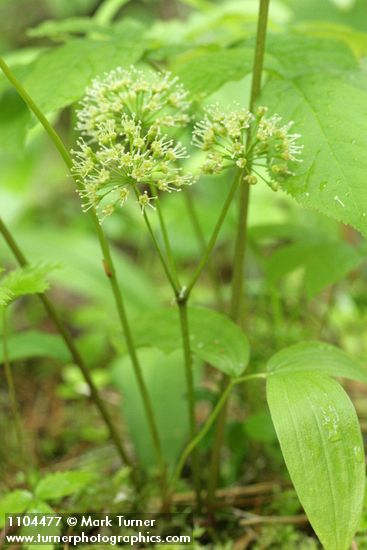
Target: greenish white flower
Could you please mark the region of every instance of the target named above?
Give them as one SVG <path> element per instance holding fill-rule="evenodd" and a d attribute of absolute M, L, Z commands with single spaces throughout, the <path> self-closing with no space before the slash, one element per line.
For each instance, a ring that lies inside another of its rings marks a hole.
<path fill-rule="evenodd" d="M 77 141 L 78 149 L 73 152 L 73 174 L 79 182 L 83 210 L 95 209 L 101 222 L 115 211 L 118 206 L 123 206 L 130 196 L 134 197 L 142 211 L 148 206 L 154 209 L 154 202 L 157 198 L 159 191 L 179 191 L 183 185 L 191 185 L 195 178 L 190 174 L 184 174 L 177 161 L 187 157 L 186 150 L 181 143 L 175 141 L 162 132 L 162 127 L 180 126 L 189 122 L 187 94 L 177 80 L 167 73 L 162 75 L 142 72 L 132 68 L 129 70 L 117 69 L 108 74 L 102 79 L 95 80 L 87 92 L 77 116 L 78 120 L 77 128 L 83 136 Z"/>
<path fill-rule="evenodd" d="M 216 104 L 206 109 L 204 118 L 194 126 L 193 143 L 207 153 L 202 168 L 202 172 L 212 174 L 218 173 L 227 168 L 235 166 L 246 171 L 248 166 L 252 173 L 247 173 L 246 178 L 249 184 L 255 184 L 257 180 L 256 174 L 264 179 L 262 175 L 257 172 L 257 168 L 262 167 L 266 169 L 268 175 L 265 181 L 274 189 L 278 188 L 277 183 L 294 174 L 292 170 L 292 164 L 301 161 L 298 157 L 304 147 L 296 143 L 301 135 L 289 133 L 293 123 L 281 124 L 281 117 L 275 115 L 267 117 L 267 107 L 259 107 L 255 114 L 245 109 L 239 107 L 232 111 L 224 112 Z"/>
<path fill-rule="evenodd" d="M 188 112 L 190 105 L 187 92 L 177 78 L 168 72 L 157 73 L 150 70 L 144 72 L 133 67 L 128 69 L 118 68 L 93 81 L 81 103 L 82 108 L 79 110 L 77 128 L 82 134 L 95 141 L 100 141 L 102 132 L 104 139 L 120 136 L 126 129 L 126 122 L 123 123 L 125 128 L 122 127 L 121 116 L 126 115 L 139 121 L 143 130 L 150 129 L 154 131 L 161 128 L 183 126 L 187 124 L 190 119 Z"/>

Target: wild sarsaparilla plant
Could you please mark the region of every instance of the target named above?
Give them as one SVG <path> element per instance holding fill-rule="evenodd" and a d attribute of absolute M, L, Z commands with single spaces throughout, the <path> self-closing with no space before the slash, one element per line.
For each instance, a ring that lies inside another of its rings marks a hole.
<path fill-rule="evenodd" d="M 272 190 L 292 188 L 292 181 L 310 177 L 301 167 L 308 164 L 308 152 L 303 135 L 292 129 L 298 122 L 283 118 L 262 102 L 261 89 L 269 0 L 261 0 L 249 106 L 243 104 L 199 106 L 176 76 L 166 71 L 157 71 L 142 65 L 117 67 L 91 81 L 77 110 L 77 141 L 70 153 L 41 111 L 4 62 L 0 63 L 5 74 L 44 127 L 60 153 L 76 183 L 82 210 L 91 217 L 104 259 L 104 270 L 110 283 L 128 355 L 136 378 L 140 399 L 136 406 L 144 411 L 148 432 L 147 442 L 154 450 L 155 472 L 159 476 L 162 500 L 166 510 L 186 464 L 191 468 L 198 510 L 206 506 L 213 513 L 221 459 L 227 402 L 233 387 L 255 380 L 265 380 L 268 404 L 289 474 L 310 522 L 325 548 L 329 550 L 347 550 L 357 528 L 363 502 L 365 478 L 363 443 L 354 407 L 342 387 L 333 376 L 367 382 L 367 374 L 359 364 L 337 348 L 321 342 L 302 342 L 277 352 L 270 357 L 263 372 L 244 373 L 249 361 L 249 345 L 243 328 L 246 311 L 243 299 L 247 217 L 251 187 L 266 183 Z M 104 227 L 111 216 L 123 216 L 126 203 L 136 203 L 172 292 L 174 305 L 146 315 L 132 325 L 127 314 Z M 224 172 L 233 178 L 212 233 L 190 278 L 183 283 L 169 235 L 162 205 L 168 194 L 188 194 L 192 185 L 201 185 L 201 176 L 215 176 Z M 138 349 L 144 346 L 167 348 L 167 341 L 182 351 L 186 386 L 184 390 L 189 431 L 174 462 L 167 461 L 161 440 L 168 437 L 157 418 Z M 232 288 L 227 313 L 190 306 L 191 294 L 206 267 L 216 270 L 210 260 L 227 213 L 235 200 L 239 203 L 232 272 Z M 90 387 L 90 393 L 104 420 L 122 460 L 131 467 L 136 488 L 140 487 L 139 453 L 131 453 L 121 440 L 85 364 L 68 331 L 47 296 L 41 295 L 41 299 Z M 216 404 L 201 426 L 197 420 L 197 395 L 195 389 L 195 371 L 198 362 L 205 362 L 222 373 L 223 379 Z M 201 466 L 200 443 L 214 425 L 214 441 L 208 476 Z M 2 220 L 0 230 L 19 263 L 24 266 L 28 263 Z M 200 169 L 193 173 L 187 170 L 187 159 L 199 150 L 201 160 Z M 191 145 L 186 147 L 187 134 L 191 132 Z M 151 223 L 154 215 L 159 223 Z"/>

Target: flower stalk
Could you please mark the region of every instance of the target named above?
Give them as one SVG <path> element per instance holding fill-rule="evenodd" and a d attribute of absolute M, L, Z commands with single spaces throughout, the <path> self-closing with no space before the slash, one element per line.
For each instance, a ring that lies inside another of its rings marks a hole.
<path fill-rule="evenodd" d="M 250 191 L 250 183 L 243 178 L 240 187 L 237 232 L 236 236 L 235 247 L 234 267 L 232 279 L 232 289 L 231 308 L 230 313 L 233 320 L 239 322 L 242 308 L 244 275 L 244 264 L 247 239 L 247 225 Z M 256 101 L 260 95 L 268 18 L 270 0 L 260 0 L 259 7 L 256 42 L 253 66 L 252 79 L 249 107 L 250 111 L 252 111 Z M 212 510 L 215 498 L 215 492 L 218 485 L 219 472 L 220 468 L 220 457 L 224 439 L 226 418 L 227 416 L 227 407 L 223 406 L 218 420 L 214 438 L 213 452 L 211 459 L 208 486 L 208 494 L 207 496 L 208 508 Z M 222 392 L 229 383 L 227 378 L 223 376 L 222 387 Z M 247 138 L 246 148 L 250 142 L 251 136 L 249 131 Z M 252 169 L 248 165 L 247 170 Z"/>
<path fill-rule="evenodd" d="M 147 419 L 149 425 L 159 467 L 165 470 L 162 452 L 156 424 L 149 395 L 147 390 L 133 342 L 130 328 L 120 289 L 117 280 L 113 261 L 108 242 L 102 229 L 97 215 L 93 207 L 90 211 L 90 216 L 97 234 L 100 246 L 103 256 L 103 263 L 111 288 L 114 297 L 119 318 L 126 341 L 129 355 L 136 375 Z M 69 171 L 73 174 L 73 161 L 61 139 L 48 120 L 29 95 L 2 58 L 0 58 L 0 67 L 5 75 L 34 114 L 42 125 L 56 147 L 65 163 Z M 77 186 L 81 192 L 83 188 L 80 182 L 76 180 Z M 101 412 L 101 402 L 99 398 L 98 408 Z M 83 375 L 89 374 L 87 369 L 83 370 Z M 92 398 L 95 399 L 96 393 L 93 389 Z M 123 452 L 125 463 L 128 456 Z M 106 414 L 102 413 L 105 420 L 106 420 Z M 118 449 L 121 456 L 121 448 Z M 88 384 L 90 387 L 90 379 Z M 80 367 L 80 360 L 78 363 Z"/>

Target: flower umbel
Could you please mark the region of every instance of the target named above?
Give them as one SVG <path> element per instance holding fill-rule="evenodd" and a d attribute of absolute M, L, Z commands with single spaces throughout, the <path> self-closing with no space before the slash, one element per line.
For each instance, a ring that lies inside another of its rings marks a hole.
<path fill-rule="evenodd" d="M 168 72 L 163 73 L 145 72 L 130 66 L 129 70 L 118 68 L 108 73 L 102 78 L 95 79 L 87 90 L 79 111 L 77 129 L 91 140 L 100 141 L 102 132 L 104 139 L 107 139 L 118 136 L 126 129 L 121 127 L 121 116 L 124 114 L 139 121 L 144 130 L 153 127 L 152 131 L 159 128 L 183 126 L 189 122 L 188 110 L 190 106 L 187 92 L 177 79 Z"/>
<path fill-rule="evenodd" d="M 161 126 L 181 126 L 189 121 L 186 111 L 188 107 L 187 94 L 174 78 L 167 74 L 162 76 L 149 73 L 148 78 L 142 72 L 132 68 L 128 71 L 117 69 L 106 75 L 105 79 L 95 80 L 87 92 L 82 104 L 82 109 L 77 112 L 78 122 L 77 127 L 83 135 L 78 141 L 78 150 L 73 151 L 73 172 L 83 188 L 78 192 L 82 198 L 84 211 L 94 207 L 101 222 L 115 211 L 116 207 L 124 205 L 131 193 L 135 196 L 142 211 L 148 206 L 154 209 L 154 203 L 159 191 L 179 191 L 182 186 L 191 184 L 193 180 L 192 174 L 184 174 L 182 168 L 177 165 L 177 160 L 188 157 L 186 151 L 180 142 L 176 142 L 161 131 Z"/>
<path fill-rule="evenodd" d="M 206 109 L 204 119 L 195 125 L 193 136 L 193 143 L 206 152 L 206 158 L 202 168 L 202 172 L 211 174 L 218 173 L 227 168 L 235 166 L 245 170 L 247 166 L 251 167 L 251 174 L 247 174 L 246 178 L 249 184 L 255 184 L 258 178 L 252 174 L 258 174 L 256 168 L 261 167 L 266 168 L 268 177 L 265 181 L 275 190 L 278 183 L 288 177 L 293 175 L 292 163 L 301 162 L 298 156 L 304 147 L 296 144 L 300 134 L 291 134 L 289 131 L 293 123 L 281 124 L 281 118 L 276 115 L 267 118 L 267 107 L 259 107 L 254 115 L 246 109 L 239 108 L 229 112 L 222 112 L 216 104 Z"/>

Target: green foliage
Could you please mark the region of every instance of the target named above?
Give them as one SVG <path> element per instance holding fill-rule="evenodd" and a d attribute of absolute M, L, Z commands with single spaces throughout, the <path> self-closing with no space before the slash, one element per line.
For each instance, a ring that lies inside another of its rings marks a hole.
<path fill-rule="evenodd" d="M 94 479 L 94 474 L 84 471 L 65 471 L 63 472 L 58 472 L 53 474 L 49 474 L 42 478 L 37 485 L 35 491 L 35 496 L 42 501 L 46 501 L 59 502 L 64 498 L 79 492 L 88 486 Z"/>
<path fill-rule="evenodd" d="M 35 358 L 46 357 L 53 358 L 61 362 L 66 362 L 70 360 L 70 355 L 59 335 L 39 331 L 32 330 L 14 333 L 8 337 L 8 353 L 10 361 L 14 361 L 25 360 Z M 3 360 L 3 350 L 0 346 L 0 364 Z"/>
<path fill-rule="evenodd" d="M 222 402 L 217 392 L 220 372 L 234 379 L 241 376 L 250 362 L 247 335 L 223 312 L 240 303 L 240 292 L 231 295 L 233 272 L 244 277 L 241 254 L 233 254 L 236 225 L 240 242 L 248 224 L 232 204 L 211 254 L 212 263 L 195 286 L 195 301 L 207 307 L 188 307 L 190 349 L 184 354 L 178 307 L 162 307 L 175 298 L 163 279 L 155 250 L 146 243 L 145 218 L 127 204 L 123 216 L 113 215 L 98 233 L 102 254 L 85 216 L 76 215 L 76 196 L 49 149 L 23 100 L 2 76 L 0 80 L 0 143 L 3 180 L 0 202 L 27 256 L 49 260 L 1 276 L 0 306 L 7 306 L 18 297 L 45 292 L 53 263 L 62 260 L 65 268 L 54 274 L 61 316 L 83 358 L 100 401 L 86 384 L 84 375 L 57 334 L 49 333 L 51 323 L 31 299 L 12 308 L 9 325 L 13 329 L 6 342 L 9 362 L 19 361 L 12 382 L 10 365 L 6 365 L 13 415 L 22 418 L 42 374 L 41 398 L 34 399 L 35 419 L 41 418 L 39 432 L 28 422 L 25 442 L 32 445 L 30 475 L 12 475 L 21 462 L 8 455 L 7 436 L 1 456 L 10 470 L 4 485 L 32 487 L 32 493 L 20 488 L 0 497 L 0 528 L 5 511 L 50 513 L 78 506 L 84 511 L 113 509 L 153 509 L 161 489 L 150 425 L 155 419 L 170 475 L 188 441 L 212 418 L 205 408 Z M 245 138 L 260 139 L 264 124 L 251 132 L 234 116 L 226 127 L 233 148 L 222 155 L 229 164 L 241 157 L 243 170 L 260 171 L 258 183 L 251 192 L 249 243 L 246 252 L 246 298 L 240 308 L 253 344 L 253 373 L 266 364 L 268 411 L 264 411 L 262 390 L 251 392 L 237 385 L 228 412 L 226 451 L 220 454 L 222 483 L 268 471 L 281 478 L 279 440 L 284 459 L 300 501 L 325 550 L 347 550 L 359 524 L 365 483 L 363 443 L 355 411 L 341 385 L 332 377 L 352 379 L 352 391 L 367 381 L 366 366 L 330 344 L 307 340 L 322 331 L 322 337 L 363 355 L 366 317 L 364 247 L 354 231 L 341 231 L 339 222 L 349 224 L 367 237 L 366 147 L 367 143 L 367 84 L 364 58 L 367 51 L 365 0 L 308 0 L 271 0 L 261 93 L 254 107 L 267 105 L 269 118 L 278 112 L 286 126 L 277 129 L 277 119 L 269 119 L 259 163 L 252 164 Z M 75 108 L 92 79 L 118 66 L 128 68 L 131 63 L 173 70 L 190 93 L 192 119 L 180 135 L 171 127 L 167 132 L 174 145 L 177 137 L 190 150 L 191 130 L 211 101 L 225 108 L 235 99 L 246 110 L 254 62 L 258 1 L 184 0 L 168 4 L 164 19 L 156 20 L 161 7 L 152 2 L 43 0 L 42 13 L 31 13 L 27 35 L 37 42 L 26 43 L 21 32 L 0 39 L 8 64 L 40 109 L 56 124 L 67 148 L 73 147 Z M 220 176 L 199 178 L 186 204 L 185 189 L 176 197 L 159 194 L 161 209 L 148 215 L 160 246 L 170 241 L 180 280 L 189 281 L 216 223 L 231 182 L 227 172 Z M 85 122 L 84 140 L 92 126 L 101 148 L 101 175 L 112 202 L 122 199 L 111 175 L 106 173 L 106 150 L 116 153 L 110 167 L 122 169 L 121 152 L 128 142 L 136 151 L 136 163 L 144 160 L 153 142 L 149 138 L 141 144 L 154 120 L 136 120 L 161 111 L 160 101 L 149 103 L 140 86 L 123 94 L 117 85 L 111 97 L 97 98 Z M 108 432 L 106 423 L 78 421 L 87 394 L 101 410 L 104 401 L 129 456 L 146 474 L 144 490 L 134 490 L 130 466 L 115 478 L 116 456 L 107 442 Z M 257 530 L 253 548 L 307 549 L 319 545 L 294 526 L 272 526 Z M 283 168 L 272 162 L 279 157 L 286 165 L 295 143 L 288 140 L 293 127 L 304 147 L 301 161 L 281 182 L 282 193 L 275 194 L 261 183 L 265 159 L 274 173 Z M 215 173 L 225 144 L 220 111 L 197 131 L 203 146 L 214 141 L 218 149 L 207 152 Z M 238 531 L 225 512 L 217 511 L 223 534 L 198 529 L 204 540 L 217 548 L 233 548 Z M 122 306 L 126 302 L 133 340 L 154 415 L 148 419 L 129 353 L 131 344 Z M 41 476 L 33 463 L 65 457 L 78 458 L 78 470 L 58 472 Z M 169 153 L 178 170 L 198 174 L 202 168 L 200 152 L 187 158 L 180 145 Z M 189 427 L 187 374 L 190 356 L 193 360 L 196 431 Z M 207 465 L 220 447 L 209 430 L 198 447 L 200 463 Z M 53 358 L 63 365 L 50 383 L 35 358 Z M 86 148 L 81 172 L 90 176 L 88 191 L 95 199 L 97 176 L 91 172 L 91 149 Z M 275 496 L 263 513 L 298 514 L 299 500 L 288 505 L 274 504 Z M 112 241 L 117 277 L 107 269 L 104 236 Z M 138 114 L 121 135 L 119 105 Z M 195 460 L 189 459 L 181 482 L 183 488 L 195 480 Z M 166 99 L 174 116 L 179 107 L 177 95 L 169 93 Z M 330 305 L 322 290 L 338 283 Z M 103 105 L 115 119 L 93 117 Z M 299 277 L 284 276 L 302 268 L 306 301 Z M 139 185 L 146 184 L 147 169 L 136 174 Z M 167 240 L 159 224 L 161 214 L 167 223 Z M 162 186 L 163 179 L 153 171 L 152 181 Z M 117 419 L 120 393 L 123 427 Z M 339 283 L 358 268 L 358 277 L 348 276 L 348 285 Z M 11 263 L 1 248 L 1 265 Z M 3 0 L 10 14 L 18 8 Z M 21 399 L 18 415 L 16 399 L 19 386 Z M 257 56 L 254 73 L 261 77 Z M 322 213 L 337 221 L 322 221 Z M 214 297 L 214 282 L 222 287 Z M 108 275 L 114 291 L 108 294 Z M 0 362 L 4 362 L 4 351 L 0 345 Z M 32 377 L 23 377 L 31 365 Z M 209 476 L 199 471 L 202 483 Z M 7 417 L 0 428 L 8 429 Z"/>
<path fill-rule="evenodd" d="M 261 98 L 261 102 L 270 105 L 272 109 L 283 116 L 292 117 L 295 122 L 295 130 L 301 133 L 304 146 L 303 161 L 294 177 L 283 184 L 283 189 L 293 197 L 302 205 L 316 210 L 354 227 L 366 236 L 367 199 L 365 191 L 364 176 L 367 167 L 364 153 L 367 128 L 367 119 L 363 116 L 367 95 L 364 73 L 356 71 L 339 71 L 337 75 L 329 74 L 323 70 L 322 74 L 308 70 L 309 74 L 297 75 L 290 78 L 271 78 L 265 86 Z M 322 60 L 322 49 L 317 57 Z"/>
<path fill-rule="evenodd" d="M 175 463 L 189 435 L 189 429 L 187 409 L 186 384 L 183 365 L 183 355 L 181 350 L 166 354 L 152 348 L 138 351 L 144 378 L 149 390 L 161 440 L 164 458 L 171 467 Z M 149 469 L 155 466 L 155 458 L 154 451 L 150 437 L 135 376 L 129 358 L 126 357 L 115 362 L 112 367 L 112 374 L 114 383 L 121 391 L 123 398 L 122 410 L 130 430 L 130 435 L 136 448 L 139 458 L 144 466 Z M 195 378 L 199 383 L 200 377 L 200 371 L 199 366 L 195 370 Z"/>
<path fill-rule="evenodd" d="M 361 512 L 365 486 L 365 471 L 363 445 L 358 420 L 353 406 L 345 392 L 338 383 L 323 375 L 308 372 L 286 373 L 277 372 L 269 377 L 267 383 L 267 397 L 272 417 L 288 470 L 301 502 L 314 529 L 326 550 L 347 550 L 350 546 L 359 521 Z"/>
<path fill-rule="evenodd" d="M 173 65 L 172 70 L 178 75 L 185 86 L 196 96 L 202 97 L 210 95 L 217 90 L 228 81 L 239 80 L 251 71 L 253 53 L 251 48 L 232 48 L 234 49 L 214 50 L 194 50 L 183 56 Z"/>
<path fill-rule="evenodd" d="M 246 335 L 226 316 L 210 309 L 190 307 L 189 312 L 190 340 L 193 353 L 199 358 L 208 363 L 227 375 L 235 377 L 240 376 L 247 366 L 249 359 L 249 345 Z M 182 341 L 177 308 L 154 310 L 143 315 L 133 323 L 134 341 L 137 347 L 155 346 L 167 353 L 182 348 Z"/>
<path fill-rule="evenodd" d="M 329 344 L 315 341 L 316 342 L 301 342 L 280 351 L 271 357 L 267 364 L 267 369 L 269 373 L 283 374 L 308 373 L 316 372 L 320 374 L 338 377 L 342 377 L 367 383 L 367 369 L 359 362 L 338 348 Z"/>
<path fill-rule="evenodd" d="M 20 297 L 33 294 L 44 293 L 49 287 L 49 283 L 47 279 L 48 274 L 58 266 L 54 263 L 44 262 L 16 269 L 3 276 L 0 282 L 0 305 L 7 306 L 13 301 Z"/>
<path fill-rule="evenodd" d="M 36 27 L 29 30 L 27 34 L 33 38 L 50 38 L 57 41 L 67 41 L 75 35 L 93 33 L 100 33 L 104 35 L 110 32 L 108 28 L 87 17 L 77 17 L 73 18 L 58 20 L 51 20 L 45 21 Z"/>
<path fill-rule="evenodd" d="M 9 513 L 20 514 L 26 511 L 33 499 L 33 497 L 31 493 L 27 491 L 19 489 L 2 495 L 0 502 L 0 528 L 3 528 L 5 525 L 5 514 Z"/>
<path fill-rule="evenodd" d="M 272 255 L 266 266 L 269 282 L 273 284 L 279 281 L 286 274 L 300 267 L 304 268 L 304 283 L 307 296 L 310 300 L 327 287 L 340 281 L 353 270 L 357 268 L 364 260 L 364 252 L 343 242 L 333 242 L 325 243 L 304 241 L 292 244 L 280 248 Z"/>

